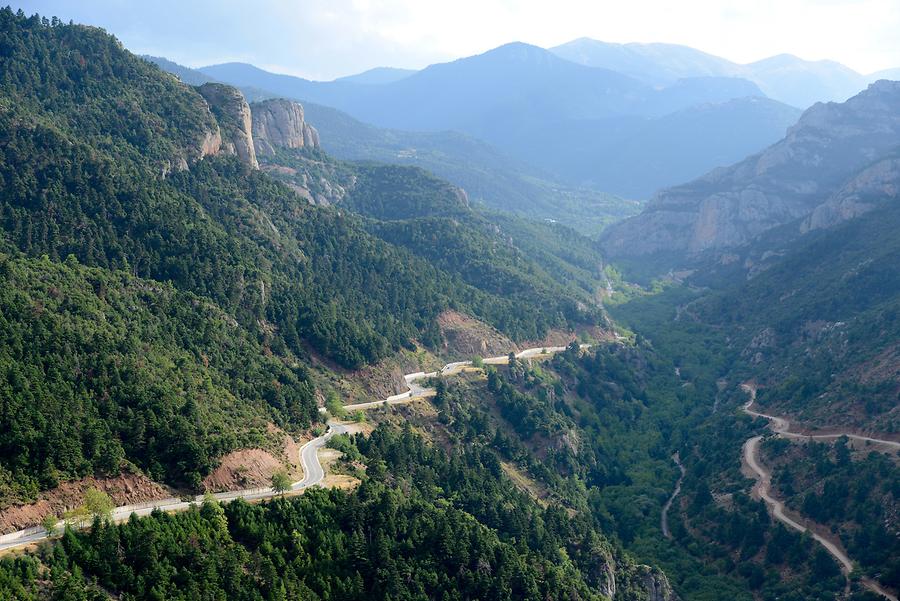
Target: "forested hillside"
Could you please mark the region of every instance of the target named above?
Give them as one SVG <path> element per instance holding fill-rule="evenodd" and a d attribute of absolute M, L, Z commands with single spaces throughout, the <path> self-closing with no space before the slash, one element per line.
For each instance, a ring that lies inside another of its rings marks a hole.
<path fill-rule="evenodd" d="M 521 489 L 547 505 L 560 505 L 585 518 L 640 560 L 663 567 L 674 590 L 685 600 L 751 599 L 756 592 L 765 598 L 830 599 L 844 588 L 836 563 L 827 555 L 820 557 L 814 543 L 772 525 L 762 505 L 741 492 L 748 482 L 739 472 L 740 444 L 758 428 L 748 420 L 736 421 L 729 410 L 711 416 L 717 365 L 682 363 L 685 375 L 691 369 L 690 379 L 679 378 L 670 359 L 645 340 L 635 344 L 609 343 L 582 353 L 573 347 L 544 364 L 518 360 L 508 367 L 489 368 L 486 375 L 437 382 L 432 406 L 373 413 L 374 420 L 415 425 L 441 445 L 496 452 L 503 472 L 511 476 Z M 689 499 L 672 507 L 669 517 L 674 539 L 665 539 L 660 530 L 660 516 L 678 473 L 670 455 L 677 450 L 690 470 L 683 494 Z M 711 495 L 725 489 L 734 502 L 713 502 Z"/>
<path fill-rule="evenodd" d="M 853 447 L 845 437 L 832 443 L 790 444 L 783 440 L 770 439 L 764 449 L 767 463 L 774 467 L 779 496 L 786 499 L 789 507 L 832 529 L 846 548 L 859 562 L 864 572 L 896 590 L 900 587 L 900 525 L 900 466 L 888 455 Z"/>
<path fill-rule="evenodd" d="M 0 417 L 0 507 L 16 501 L 33 499 L 40 490 L 55 486 L 61 481 L 97 474 L 118 474 L 127 461 L 157 480 L 196 487 L 218 456 L 236 448 L 269 445 L 266 424 L 272 422 L 292 430 L 308 427 L 318 414 L 309 377 L 295 359 L 265 352 L 264 344 L 211 301 L 162 283 L 137 278 L 125 272 L 83 267 L 71 255 L 64 263 L 0 255 L 0 396 L 4 405 Z"/>
<path fill-rule="evenodd" d="M 376 220 L 368 226 L 369 231 L 392 244 L 404 247 L 450 273 L 457 274 L 467 283 L 504 298 L 531 299 L 536 310 L 547 318 L 556 315 L 564 319 L 558 323 L 588 323 L 601 317 L 595 299 L 602 260 L 591 241 L 566 227 L 530 221 L 512 216 L 484 214 L 472 209 L 463 191 L 451 187 L 416 168 L 381 166 L 355 168 L 357 181 L 347 198 L 348 206 Z M 566 245 L 554 245 L 554 236 L 566 236 Z"/>
<path fill-rule="evenodd" d="M 590 302 L 590 269 L 585 270 L 579 287 L 552 276 L 465 205 L 457 189 L 417 169 L 354 165 L 358 186 L 346 205 L 364 213 L 392 211 L 391 217 L 437 218 L 450 205 L 462 218 L 447 235 L 419 243 L 408 236 L 377 231 L 384 224 L 337 207 L 311 205 L 303 194 L 236 157 L 242 120 L 221 106 L 214 111 L 197 91 L 131 54 L 102 30 L 17 14 L 0 10 L 0 74 L 0 220 L 4 250 L 4 370 L 0 374 L 4 411 L 2 483 L 5 502 L 28 499 L 64 480 L 117 471 L 124 461 L 165 482 L 193 488 L 230 449 L 266 445 L 267 422 L 296 431 L 317 420 L 313 386 L 303 370 L 313 352 L 351 370 L 379 362 L 404 348 L 441 343 L 436 317 L 450 309 L 482 319 L 514 340 L 540 340 L 548 331 L 595 325 L 603 316 Z M 498 260 L 495 272 L 464 271 L 467 261 L 482 257 Z M 341 174 L 321 172 L 316 185 L 340 187 Z M 320 161 L 346 169 L 323 154 Z"/>
<path fill-rule="evenodd" d="M 152 127 L 161 117 L 140 107 L 147 100 L 139 88 L 128 93 L 137 97 L 127 127 L 104 116 L 117 111 L 108 107 L 95 117 L 76 104 L 58 101 L 54 111 L 40 107 L 33 80 L 58 81 L 55 86 L 82 94 L 90 90 L 93 105 L 122 102 L 120 92 L 132 67 L 161 88 L 152 92 L 156 105 L 194 123 L 198 132 L 215 126 L 199 95 L 126 52 L 102 32 L 77 26 L 52 26 L 4 12 L 6 37 L 23 48 L 6 59 L 4 130 L 8 138 L 3 158 L 4 228 L 10 241 L 27 254 L 63 257 L 71 253 L 87 264 L 130 269 L 139 276 L 173 282 L 177 287 L 209 296 L 246 323 L 270 320 L 287 343 L 295 349 L 302 338 L 351 368 L 375 361 L 412 340 L 433 340 L 433 316 L 451 304 L 478 314 L 490 307 L 492 320 L 514 338 L 540 338 L 549 326 L 566 325 L 557 318 L 504 308 L 510 300 L 487 297 L 478 290 L 458 285 L 436 269 L 366 234 L 356 221 L 336 211 L 311 207 L 290 190 L 230 159 L 209 158 L 163 179 L 149 172 L 177 164 L 156 147 L 191 159 L 190 137 L 182 131 L 170 139 L 158 127 L 151 139 L 134 132 Z M 92 60 L 90 70 L 73 73 L 50 48 L 61 38 L 71 37 Z M 36 65 L 57 60 L 60 68 L 38 78 Z M 96 56 L 88 54 L 99 46 L 105 50 Z M 340 253 L 327 253 L 329 247 L 342 249 Z M 95 144 L 93 131 L 104 140 Z"/>
<path fill-rule="evenodd" d="M 761 386 L 759 398 L 763 404 L 813 425 L 825 426 L 842 424 L 894 433 L 900 428 L 897 342 L 900 338 L 900 244 L 895 233 L 900 225 L 900 204 L 887 201 L 884 206 L 856 219 L 827 230 L 813 232 L 784 248 L 784 257 L 770 260 L 756 277 L 712 295 L 690 307 L 683 317 L 729 330 L 732 348 L 739 353 L 744 377 L 756 379 Z"/>
<path fill-rule="evenodd" d="M 562 328 L 569 324 L 595 324 L 604 318 L 595 294 L 600 285 L 602 259 L 592 241 L 565 226 L 529 220 L 511 215 L 486 213 L 471 206 L 465 191 L 414 167 L 336 161 L 320 152 L 303 149 L 279 149 L 275 156 L 263 161 L 263 170 L 295 187 L 304 184 L 314 195 L 366 217 L 363 224 L 367 231 L 392 245 L 406 249 L 447 273 L 480 290 L 496 296 L 494 307 L 483 306 L 477 314 L 506 332 L 521 331 L 519 338 L 537 339 L 549 328 Z M 340 188 L 322 189 L 321 181 L 339 182 Z M 513 300 L 523 311 L 516 312 L 507 305 Z M 536 326 L 526 326 L 530 319 Z"/>
<path fill-rule="evenodd" d="M 296 499 L 279 499 L 257 507 L 238 501 L 221 507 L 212 500 L 181 515 L 158 514 L 116 526 L 97 522 L 88 534 L 67 530 L 57 545 L 36 556 L 0 561 L 0 597 L 22 599 L 106 599 L 109 592 L 123 599 L 341 599 L 586 599 L 644 600 L 651 590 L 664 591 L 660 573 L 636 564 L 607 542 L 584 515 L 569 516 L 561 507 L 543 507 L 516 489 L 502 471 L 494 452 L 481 448 L 448 455 L 408 429 L 379 428 L 368 438 L 358 437 L 348 445 L 366 465 L 366 481 L 354 492 L 313 490 Z"/>
<path fill-rule="evenodd" d="M 674 538 L 691 550 L 699 549 L 713 557 L 728 549 L 743 560 L 764 556 L 763 569 L 741 567 L 751 586 L 765 590 L 777 579 L 768 566 L 787 559 L 795 570 L 801 553 L 810 558 L 809 575 L 835 592 L 840 581 L 835 561 L 820 545 L 803 552 L 784 525 L 774 521 L 749 495 L 751 482 L 739 470 L 744 444 L 766 423 L 759 419 L 752 425 L 734 412 L 749 399 L 740 385 L 749 382 L 758 390 L 756 398 L 766 413 L 787 417 L 793 431 L 867 431 L 875 438 L 896 440 L 899 383 L 897 368 L 897 303 L 900 293 L 900 251 L 896 244 L 897 204 L 884 197 L 880 208 L 831 228 L 812 232 L 797 239 L 777 239 L 778 232 L 759 242 L 760 248 L 778 240 L 780 253 L 764 255 L 744 248 L 743 255 L 761 257 L 747 276 L 748 263 L 709 265 L 686 280 L 715 288 L 660 283 L 628 299 L 634 289 L 624 286 L 610 314 L 672 361 L 686 389 L 706 381 L 706 417 L 677 448 L 687 472 L 680 507 L 684 526 L 673 524 Z M 896 532 L 895 450 L 859 442 L 849 454 L 841 441 L 832 449 L 809 441 L 771 437 L 763 443 L 762 463 L 773 472 L 774 494 L 802 519 L 812 520 L 834 536 L 861 567 L 853 573 L 867 575 L 887 587 L 896 586 L 896 565 L 892 560 L 890 539 Z"/>

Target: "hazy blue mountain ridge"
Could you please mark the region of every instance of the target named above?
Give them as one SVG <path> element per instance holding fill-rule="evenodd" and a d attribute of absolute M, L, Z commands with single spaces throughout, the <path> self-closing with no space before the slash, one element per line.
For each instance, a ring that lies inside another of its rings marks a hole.
<path fill-rule="evenodd" d="M 361 85 L 344 82 L 322 83 L 267 73 L 249 65 L 225 64 L 200 69 L 206 75 L 243 87 L 252 86 L 310 103 L 324 104 L 344 111 L 364 122 L 393 129 L 435 131 L 452 129 L 480 138 L 511 156 L 554 174 L 569 183 L 642 199 L 660 187 L 691 179 L 714 167 L 739 159 L 778 139 L 798 115 L 786 107 L 775 111 L 769 103 L 747 103 L 739 114 L 737 132 L 751 132 L 746 138 L 731 131 L 725 136 L 714 111 L 708 123 L 701 114 L 688 138 L 697 139 L 695 161 L 668 171 L 634 158 L 623 169 L 634 176 L 627 179 L 616 176 L 622 169 L 622 144 L 643 137 L 660 148 L 672 148 L 669 158 L 678 163 L 680 138 L 666 137 L 667 124 L 656 120 L 696 106 L 725 103 L 741 98 L 765 96 L 756 84 L 739 78 L 710 76 L 684 79 L 660 88 L 614 71 L 575 64 L 535 46 L 513 42 L 477 56 L 431 66 L 396 82 L 379 85 Z M 602 165 L 614 165 L 608 178 Z M 568 143 L 572 131 L 579 135 L 576 142 Z"/>
<path fill-rule="evenodd" d="M 415 70 L 386 67 L 377 67 L 357 74 L 341 77 L 334 80 L 335 81 L 351 82 L 351 83 L 376 85 L 394 82 L 409 76 L 416 72 Z"/>
<path fill-rule="evenodd" d="M 769 97 L 799 108 L 806 108 L 819 101 L 844 101 L 864 89 L 867 84 L 881 78 L 898 78 L 898 71 L 894 69 L 866 76 L 832 60 L 809 61 L 789 54 L 780 54 L 747 64 L 741 64 L 682 45 L 670 44 L 615 44 L 587 38 L 580 38 L 550 49 L 557 55 L 580 64 L 620 71 L 652 85 L 668 85 L 682 78 L 710 76 L 741 78 L 754 82 Z"/>

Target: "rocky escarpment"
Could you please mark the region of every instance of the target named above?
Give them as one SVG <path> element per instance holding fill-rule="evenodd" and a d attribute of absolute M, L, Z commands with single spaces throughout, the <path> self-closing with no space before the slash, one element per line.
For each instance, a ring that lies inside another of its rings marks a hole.
<path fill-rule="evenodd" d="M 816 207 L 813 212 L 801 222 L 801 233 L 813 230 L 830 227 L 843 221 L 857 217 L 870 210 L 886 198 L 900 198 L 900 158 L 896 157 L 882 160 L 863 170 L 846 183 L 824 203 Z"/>
<path fill-rule="evenodd" d="M 210 129 L 204 131 L 197 138 L 194 144 L 185 149 L 173 154 L 163 162 L 160 169 L 162 177 L 167 177 L 170 173 L 187 170 L 190 165 L 208 156 L 213 156 L 219 153 L 222 142 L 220 128 L 214 123 Z"/>
<path fill-rule="evenodd" d="M 600 593 L 611 601 L 641 600 L 654 601 L 681 601 L 672 588 L 665 573 L 658 568 L 636 563 L 629 557 L 616 554 L 609 547 L 595 548 L 597 560 L 585 573 L 586 578 L 593 582 Z"/>
<path fill-rule="evenodd" d="M 617 565 L 612 579 L 607 578 L 600 591 L 614 601 L 621 599 L 644 599 L 648 601 L 681 601 L 672 588 L 665 573 L 657 568 L 646 565 L 626 563 L 627 564 Z"/>
<path fill-rule="evenodd" d="M 742 245 L 767 230 L 809 217 L 806 229 L 826 226 L 864 211 L 879 197 L 892 193 L 898 177 L 896 161 L 888 161 L 900 146 L 900 82 L 881 80 L 845 103 L 817 104 L 805 112 L 798 123 L 790 129 L 784 139 L 760 153 L 730 167 L 717 169 L 691 183 L 661 191 L 653 198 L 643 213 L 608 229 L 602 240 L 603 249 L 611 256 L 636 256 L 666 253 L 694 254 L 710 249 L 719 250 Z M 819 206 L 828 204 L 815 215 Z"/>
<path fill-rule="evenodd" d="M 228 154 L 235 155 L 254 169 L 259 168 L 252 136 L 252 119 L 250 107 L 243 95 L 237 88 L 219 83 L 207 83 L 197 88 L 208 104 L 219 125 L 221 141 L 215 154 Z M 214 138 L 209 145 L 210 151 L 215 147 Z"/>
<path fill-rule="evenodd" d="M 273 99 L 251 104 L 253 142 L 258 157 L 274 156 L 276 148 L 296 149 L 301 148 L 319 148 L 319 134 L 312 126 L 305 122 L 303 109 L 300 104 L 284 99 Z"/>
<path fill-rule="evenodd" d="M 640 565 L 636 567 L 635 574 L 631 576 L 641 584 L 640 588 L 647 593 L 647 597 L 648 601 L 677 601 L 678 597 L 673 590 L 666 576 L 661 570 L 644 565 Z"/>

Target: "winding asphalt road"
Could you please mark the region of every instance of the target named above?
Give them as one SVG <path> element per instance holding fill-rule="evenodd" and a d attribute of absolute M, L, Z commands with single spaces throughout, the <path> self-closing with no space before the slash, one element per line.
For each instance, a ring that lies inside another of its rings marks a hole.
<path fill-rule="evenodd" d="M 462 372 L 473 365 L 472 361 L 460 361 L 446 364 L 440 370 L 431 372 L 416 372 L 404 375 L 408 391 L 390 396 L 383 400 L 345 405 L 344 410 L 349 411 L 363 410 L 380 406 L 406 403 L 435 395 L 434 389 L 424 387 L 419 384 L 420 381 L 440 376 L 452 376 Z M 525 359 L 546 356 L 565 351 L 567 347 L 560 346 L 552 347 L 536 347 L 523 350 L 515 355 L 517 359 Z M 509 354 L 482 359 L 483 363 L 487 365 L 499 365 L 508 363 Z M 591 346 L 583 343 L 580 348 L 585 349 Z M 320 408 L 320 412 L 326 412 L 325 408 Z"/>
<path fill-rule="evenodd" d="M 333 422 L 328 423 L 328 432 L 307 442 L 299 451 L 304 474 L 303 479 L 291 485 L 291 491 L 298 491 L 321 483 L 325 476 L 324 469 L 318 459 L 317 453 L 333 435 L 347 432 L 346 426 Z M 199 495 L 188 501 L 173 497 L 144 503 L 127 505 L 114 508 L 111 516 L 113 521 L 118 522 L 126 521 L 132 515 L 147 516 L 157 509 L 167 512 L 185 511 L 193 505 L 203 503 L 204 495 Z M 42 527 L 33 527 L 0 536 L 0 552 L 34 543 L 47 538 L 47 531 Z M 250 501 L 271 498 L 279 494 L 270 487 L 263 487 L 216 493 L 212 495 L 218 501 L 227 502 L 239 499 Z M 64 522 L 57 523 L 57 528 L 63 527 Z"/>
<path fill-rule="evenodd" d="M 349 411 L 361 410 L 383 405 L 407 402 L 434 395 L 434 390 L 423 387 L 417 382 L 440 375 L 456 375 L 473 364 L 470 360 L 446 364 L 440 371 L 427 373 L 421 372 L 407 374 L 404 378 L 409 390 L 404 393 L 393 395 L 384 400 L 348 405 L 344 408 Z M 327 433 L 306 443 L 299 451 L 305 478 L 291 485 L 291 491 L 298 491 L 321 483 L 325 475 L 324 469 L 319 461 L 317 453 L 333 435 L 347 432 L 346 426 L 329 420 Z M 157 509 L 168 512 L 186 511 L 191 505 L 202 503 L 204 497 L 199 495 L 188 501 L 173 497 L 137 504 L 126 505 L 114 508 L 112 512 L 112 519 L 117 522 L 126 521 L 132 515 L 147 516 Z M 0 552 L 28 545 L 47 538 L 47 531 L 39 525 L 0 536 Z M 271 498 L 278 495 L 270 486 L 217 493 L 212 496 L 223 503 L 242 498 L 249 501 Z M 567 347 L 537 347 L 518 352 L 515 357 L 523 359 L 537 357 L 564 351 Z M 485 364 L 504 364 L 508 362 L 508 355 L 483 359 Z M 65 525 L 62 521 L 57 524 L 57 529 Z M 325 408 L 320 408 L 320 412 L 325 412 Z M 587 348 L 588 344 L 580 347 Z"/>
<path fill-rule="evenodd" d="M 787 526 L 801 533 L 807 532 L 820 544 L 840 563 L 842 571 L 846 577 L 853 571 L 853 562 L 839 546 L 785 514 L 785 504 L 771 494 L 771 473 L 764 468 L 759 460 L 759 446 L 763 436 L 756 436 L 747 440 L 743 447 L 743 457 L 746 464 L 755 475 L 757 481 L 752 490 L 768 505 L 773 516 Z M 784 418 L 760 413 L 751 409 L 756 397 L 756 390 L 752 387 L 744 385 L 743 389 L 750 394 L 750 399 L 742 410 L 753 417 L 761 417 L 769 420 L 772 431 L 782 438 L 832 440 L 845 436 L 852 439 L 881 444 L 891 448 L 900 449 L 900 443 L 847 433 L 842 433 L 812 436 L 790 432 L 790 422 Z M 892 601 L 898 601 L 897 597 L 886 590 L 877 582 L 864 576 L 859 582 L 867 589 Z"/>
<path fill-rule="evenodd" d="M 671 507 L 678 495 L 680 494 L 683 481 L 686 474 L 686 470 L 680 460 L 679 454 L 677 452 L 671 457 L 681 472 L 672 494 L 665 504 L 661 513 L 661 529 L 664 536 L 668 539 L 672 539 L 672 535 L 668 523 L 668 514 Z"/>

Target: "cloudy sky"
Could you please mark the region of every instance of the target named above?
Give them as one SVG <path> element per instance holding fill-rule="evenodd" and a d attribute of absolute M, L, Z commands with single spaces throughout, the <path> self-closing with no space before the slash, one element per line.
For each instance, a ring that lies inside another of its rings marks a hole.
<path fill-rule="evenodd" d="M 268 69 L 315 79 L 330 79 L 378 66 L 420 68 L 431 63 L 479 53 L 510 41 L 522 41 L 547 47 L 585 36 L 612 42 L 664 42 L 686 44 L 742 63 L 785 52 L 811 60 L 830 58 L 865 73 L 900 65 L 900 0 L 579 0 L 153 0 L 12 0 L 13 8 L 105 27 L 135 53 L 161 55 L 191 67 L 229 61 L 246 61 Z"/>

